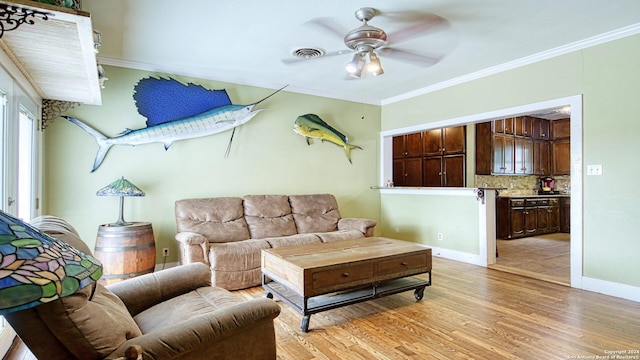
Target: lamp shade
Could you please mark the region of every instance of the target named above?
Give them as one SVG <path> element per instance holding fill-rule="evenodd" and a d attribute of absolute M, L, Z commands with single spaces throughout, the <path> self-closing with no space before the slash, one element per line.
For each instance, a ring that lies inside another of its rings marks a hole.
<path fill-rule="evenodd" d="M 145 196 L 145 193 L 139 188 L 123 177 L 113 182 L 101 189 L 96 192 L 96 196 L 135 196 L 139 197 L 141 196 Z"/>
<path fill-rule="evenodd" d="M 98 280 L 102 274 L 102 265 L 97 259 L 76 249 L 68 244 L 60 240 L 39 231 L 31 226 L 12 216 L 0 211 L 0 315 L 41 305 L 72 294 Z"/>
<path fill-rule="evenodd" d="M 119 215 L 118 220 L 110 225 L 113 226 L 124 226 L 130 225 L 132 224 L 124 220 L 123 211 L 124 205 L 124 196 L 133 196 L 138 197 L 145 196 L 145 193 L 139 188 L 133 184 L 123 177 L 122 178 L 115 181 L 101 189 L 96 192 L 96 196 L 120 196 Z"/>

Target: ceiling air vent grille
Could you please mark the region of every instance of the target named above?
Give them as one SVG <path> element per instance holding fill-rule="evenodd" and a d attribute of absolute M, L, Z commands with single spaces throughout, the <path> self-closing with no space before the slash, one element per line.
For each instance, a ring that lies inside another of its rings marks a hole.
<path fill-rule="evenodd" d="M 300 48 L 293 51 L 292 54 L 296 57 L 304 59 L 314 58 L 321 57 L 325 55 L 325 51 L 321 49 L 315 48 Z"/>

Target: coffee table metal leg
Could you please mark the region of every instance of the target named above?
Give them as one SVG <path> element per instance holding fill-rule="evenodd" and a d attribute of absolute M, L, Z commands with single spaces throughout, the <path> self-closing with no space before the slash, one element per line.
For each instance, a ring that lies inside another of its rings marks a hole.
<path fill-rule="evenodd" d="M 273 299 L 274 295 L 269 291 L 266 291 L 264 295 L 264 297 L 271 299 Z"/>
<path fill-rule="evenodd" d="M 312 315 L 304 315 L 302 318 L 301 325 L 300 327 L 302 331 L 306 333 L 307 332 L 309 331 L 309 326 L 310 316 Z"/>

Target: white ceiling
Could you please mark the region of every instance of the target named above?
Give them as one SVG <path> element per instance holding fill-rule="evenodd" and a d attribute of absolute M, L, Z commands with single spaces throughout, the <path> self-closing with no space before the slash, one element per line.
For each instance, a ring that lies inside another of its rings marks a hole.
<path fill-rule="evenodd" d="M 382 0 L 355 1 L 335 0 L 310 1 L 294 0 L 238 0 L 234 1 L 190 0 L 177 1 L 159 0 L 82 0 L 83 10 L 90 12 L 94 29 L 101 30 L 103 43 L 98 60 L 104 64 L 276 89 L 288 84 L 289 91 L 375 104 L 384 104 L 432 88 L 512 67 L 604 41 L 640 32 L 640 1 L 636 0 L 398 0 L 393 2 Z M 346 32 L 360 25 L 354 15 L 356 9 L 367 6 L 381 11 L 369 24 L 386 30 L 392 47 L 440 58 L 438 62 L 430 66 L 420 66 L 381 56 L 385 72 L 383 76 L 347 81 L 344 66 L 352 57 L 352 52 L 286 65 L 282 60 L 293 59 L 292 50 L 303 47 L 320 48 L 328 52 L 347 50 L 341 38 L 309 22 L 315 19 L 323 19 Z M 393 41 L 402 30 L 416 24 L 406 20 L 425 13 L 445 18 L 444 24 L 430 28 L 419 36 L 399 43 Z"/>

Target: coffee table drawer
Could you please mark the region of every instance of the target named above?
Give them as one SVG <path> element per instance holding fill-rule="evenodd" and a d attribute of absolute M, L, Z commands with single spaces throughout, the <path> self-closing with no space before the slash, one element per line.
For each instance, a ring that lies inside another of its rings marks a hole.
<path fill-rule="evenodd" d="M 428 258 L 426 253 L 421 254 L 417 254 L 381 261 L 378 265 L 378 276 L 393 275 L 402 275 L 403 273 L 412 272 L 412 271 L 426 268 L 428 264 Z"/>
<path fill-rule="evenodd" d="M 314 272 L 312 276 L 313 289 L 316 290 L 333 287 L 338 288 L 342 285 L 373 278 L 374 272 L 374 267 L 373 263 L 369 262 L 367 263 L 348 266 L 332 269 Z"/>

